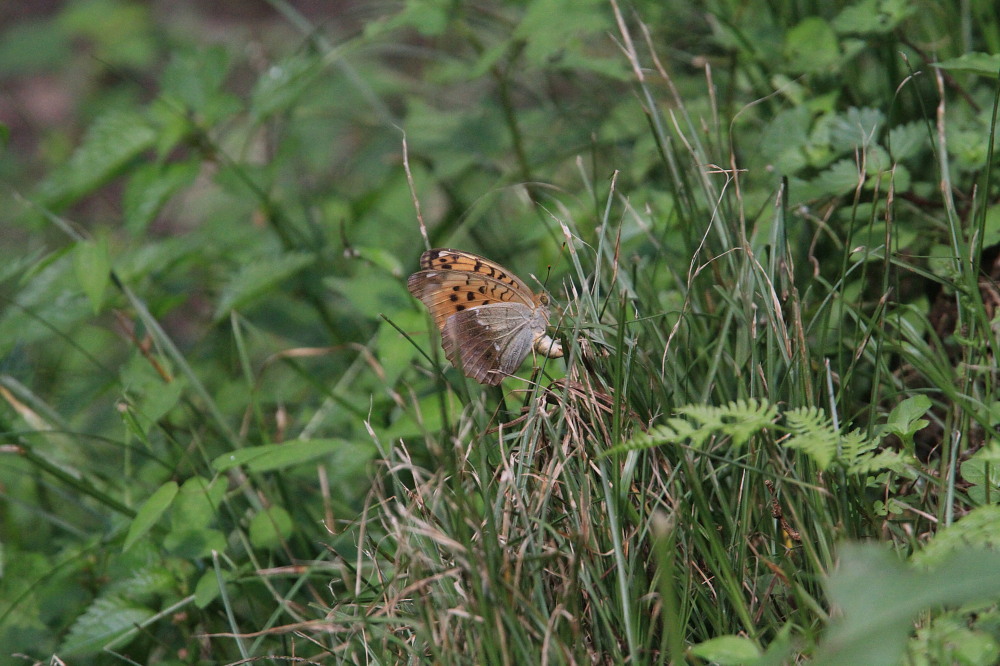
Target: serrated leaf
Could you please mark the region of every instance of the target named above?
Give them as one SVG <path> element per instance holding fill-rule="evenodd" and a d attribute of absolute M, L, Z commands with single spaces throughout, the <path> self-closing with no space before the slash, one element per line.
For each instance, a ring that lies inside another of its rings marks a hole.
<path fill-rule="evenodd" d="M 217 46 L 208 48 L 175 53 L 166 67 L 161 78 L 161 89 L 164 97 L 180 103 L 186 109 L 203 115 L 220 93 L 229 69 L 229 55 L 226 49 Z"/>
<path fill-rule="evenodd" d="M 180 162 L 169 164 L 153 163 L 136 167 L 123 193 L 123 210 L 126 228 L 134 235 L 142 234 L 171 197 L 183 188 L 191 184 L 199 173 L 200 167 L 199 163 L 193 160 L 188 162 Z"/>
<path fill-rule="evenodd" d="M 154 145 L 156 133 L 143 117 L 136 113 L 121 111 L 114 111 L 101 116 L 89 129 L 82 143 L 66 164 L 55 170 L 40 188 L 39 198 L 46 207 L 60 210 L 100 187 L 118 174 L 129 162 Z"/>
<path fill-rule="evenodd" d="M 857 164 L 852 160 L 844 159 L 834 163 L 830 168 L 824 171 L 816 178 L 811 181 L 810 185 L 823 193 L 828 195 L 843 194 L 853 191 L 857 187 L 862 176 L 859 172 Z"/>
<path fill-rule="evenodd" d="M 132 521 L 123 546 L 123 551 L 127 551 L 153 528 L 173 501 L 178 491 L 176 482 L 171 481 L 164 484 L 150 496 L 139 510 L 136 516 Z"/>
<path fill-rule="evenodd" d="M 118 597 L 101 597 L 96 600 L 76 619 L 59 651 L 60 656 L 72 656 L 77 657 L 96 653 L 107 647 L 121 647 L 134 637 L 138 631 L 137 627 L 155 614 L 152 610 Z"/>
<path fill-rule="evenodd" d="M 107 237 L 103 237 L 96 240 L 82 241 L 77 244 L 74 250 L 74 269 L 79 285 L 91 304 L 92 313 L 96 314 L 100 311 L 103 304 L 105 292 L 110 281 L 110 261 Z"/>
<path fill-rule="evenodd" d="M 887 146 L 891 151 L 894 160 L 898 162 L 917 155 L 928 145 L 928 132 L 925 123 L 915 122 L 895 126 L 889 130 Z"/>
<path fill-rule="evenodd" d="M 859 148 L 867 148 L 875 144 L 880 135 L 881 129 L 885 121 L 884 113 L 877 109 L 852 107 L 844 113 L 835 115 L 829 122 L 829 135 L 830 145 L 837 150 L 843 152 L 852 152 Z"/>
<path fill-rule="evenodd" d="M 244 306 L 314 262 L 315 258 L 312 254 L 302 253 L 289 253 L 278 256 L 260 258 L 243 266 L 222 291 L 214 318 L 216 322 L 227 316 L 230 311 Z"/>

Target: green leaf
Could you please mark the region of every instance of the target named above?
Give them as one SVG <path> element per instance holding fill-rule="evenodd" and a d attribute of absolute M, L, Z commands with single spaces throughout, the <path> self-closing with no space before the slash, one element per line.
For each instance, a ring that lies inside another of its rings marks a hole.
<path fill-rule="evenodd" d="M 826 21 L 818 17 L 809 17 L 788 31 L 785 36 L 784 55 L 790 71 L 804 73 L 816 73 L 830 69 L 840 60 L 841 56 L 836 34 Z"/>
<path fill-rule="evenodd" d="M 746 664 L 754 661 L 762 655 L 756 643 L 748 638 L 732 635 L 710 639 L 691 647 L 691 654 L 704 660 L 724 666 L 731 665 Z"/>
<path fill-rule="evenodd" d="M 319 439 L 315 440 L 300 440 L 281 444 L 265 445 L 246 448 L 217 457 L 212 463 L 213 468 L 220 473 L 237 466 L 245 465 L 249 472 L 264 472 L 284 469 L 312 462 L 318 459 L 346 452 L 360 456 L 367 460 L 375 454 L 374 445 L 356 444 L 346 440 L 336 439 Z"/>
<path fill-rule="evenodd" d="M 191 184 L 199 173 L 200 167 L 199 162 L 191 161 L 168 164 L 151 163 L 136 168 L 125 189 L 123 197 L 123 210 L 126 228 L 135 236 L 142 234 L 171 197 L 183 188 Z"/>
<path fill-rule="evenodd" d="M 307 253 L 288 253 L 273 257 L 262 257 L 243 266 L 222 291 L 214 317 L 216 322 L 228 315 L 231 310 L 241 308 L 259 297 L 272 291 L 279 284 L 315 261 L 314 255 Z"/>
<path fill-rule="evenodd" d="M 231 571 L 224 570 L 218 575 L 213 568 L 202 575 L 199 579 L 195 587 L 195 605 L 199 608 L 205 608 L 218 597 L 220 592 L 219 583 L 220 576 L 224 584 L 229 582 L 235 579 L 235 575 Z"/>
<path fill-rule="evenodd" d="M 926 395 L 918 395 L 907 399 L 895 406 L 889 415 L 886 424 L 879 430 L 884 434 L 896 434 L 908 447 L 912 447 L 914 434 L 928 425 L 929 421 L 922 418 L 932 406 L 931 400 Z"/>
<path fill-rule="evenodd" d="M 257 513 L 250 521 L 249 530 L 249 538 L 254 547 L 267 550 L 275 549 L 281 546 L 283 542 L 289 538 L 294 527 L 292 519 L 289 513 L 279 506 L 271 506 L 265 511 Z"/>
<path fill-rule="evenodd" d="M 175 53 L 163 73 L 161 84 L 162 95 L 166 99 L 180 105 L 184 108 L 174 110 L 182 116 L 182 111 L 190 111 L 201 116 L 204 122 L 210 123 L 218 117 L 218 107 L 227 105 L 229 96 L 222 91 L 229 69 L 229 54 L 224 47 L 212 47 Z"/>
<path fill-rule="evenodd" d="M 187 479 L 180 488 L 174 503 L 174 510 L 172 514 L 172 529 L 190 529 L 206 527 L 212 523 L 217 517 L 217 509 L 224 498 L 227 488 L 227 481 L 224 477 L 218 476 L 211 480 L 198 476 Z"/>
<path fill-rule="evenodd" d="M 926 124 L 915 121 L 913 122 L 896 126 L 889 130 L 887 147 L 891 152 L 894 161 L 901 161 L 918 155 L 927 148 L 929 139 Z"/>
<path fill-rule="evenodd" d="M 119 647 L 126 644 L 138 633 L 137 627 L 154 615 L 152 610 L 116 596 L 109 596 L 96 599 L 74 623 L 59 650 L 60 656 L 72 656 L 95 655 L 103 649 Z"/>
<path fill-rule="evenodd" d="M 156 423 L 176 406 L 186 385 L 184 376 L 174 377 L 171 381 L 167 381 L 142 358 L 137 356 L 121 370 L 121 380 L 125 395 L 134 406 L 134 413 L 146 420 L 147 424 Z"/>
<path fill-rule="evenodd" d="M 886 34 L 891 32 L 916 11 L 916 6 L 908 0 L 864 0 L 845 8 L 833 21 L 834 28 L 840 33 L 867 34 Z"/>
<path fill-rule="evenodd" d="M 210 557 L 212 552 L 224 552 L 227 547 L 226 536 L 218 530 L 201 528 L 188 528 L 181 526 L 174 529 L 167 533 L 162 542 L 162 546 L 174 556 L 188 560 Z M 179 513 L 175 511 L 171 513 Z"/>
<path fill-rule="evenodd" d="M 967 547 L 944 558 L 933 570 L 924 572 L 907 565 L 884 547 L 872 545 L 846 545 L 841 549 L 839 563 L 828 582 L 828 596 L 835 610 L 835 616 L 813 662 L 817 666 L 835 664 L 880 664 L 901 663 L 909 633 L 918 614 L 939 606 L 991 601 L 1000 597 L 1000 578 L 995 574 L 1000 568 L 1000 553 Z"/>
<path fill-rule="evenodd" d="M 76 244 L 74 255 L 74 268 L 76 276 L 81 288 L 88 299 L 94 314 L 100 312 L 104 299 L 104 295 L 110 280 L 110 261 L 107 237 L 103 237 L 97 240 L 83 241 Z"/>
<path fill-rule="evenodd" d="M 319 58 L 296 55 L 273 64 L 267 68 L 257 82 L 252 94 L 250 109 L 256 122 L 260 122 L 295 105 L 301 97 L 313 84 L 317 77 L 323 70 L 323 63 Z"/>
<path fill-rule="evenodd" d="M 844 113 L 836 115 L 829 119 L 829 137 L 830 145 L 836 150 L 842 153 L 852 153 L 859 149 L 870 149 L 875 146 L 885 121 L 884 113 L 877 109 L 852 107 Z"/>
<path fill-rule="evenodd" d="M 124 111 L 114 111 L 101 116 L 89 129 L 82 143 L 67 163 L 54 171 L 40 187 L 39 198 L 46 207 L 58 210 L 71 204 L 100 187 L 121 172 L 129 162 L 154 145 L 156 134 L 143 117 L 136 113 Z"/>
<path fill-rule="evenodd" d="M 123 551 L 127 551 L 140 539 L 152 529 L 172 503 L 178 491 L 176 482 L 171 481 L 164 484 L 149 497 L 140 509 L 130 525 L 123 547 Z"/>
<path fill-rule="evenodd" d="M 943 69 L 966 72 L 996 79 L 1000 71 L 1000 53 L 991 54 L 979 52 L 971 52 L 958 57 L 949 59 L 932 64 Z"/>

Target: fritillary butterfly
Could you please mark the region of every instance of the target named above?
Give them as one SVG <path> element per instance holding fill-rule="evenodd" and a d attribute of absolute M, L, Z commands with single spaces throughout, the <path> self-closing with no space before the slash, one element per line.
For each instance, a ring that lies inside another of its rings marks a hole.
<path fill-rule="evenodd" d="M 562 346 L 546 334 L 549 318 L 548 297 L 544 294 L 535 294 L 525 283 L 503 267 L 481 256 L 453 249 L 432 249 L 423 253 L 420 259 L 421 270 L 408 278 L 408 290 L 426 305 L 442 335 L 442 342 L 447 358 L 467 376 L 483 384 L 496 385 L 516 370 L 531 351 L 553 358 L 562 357 Z"/>

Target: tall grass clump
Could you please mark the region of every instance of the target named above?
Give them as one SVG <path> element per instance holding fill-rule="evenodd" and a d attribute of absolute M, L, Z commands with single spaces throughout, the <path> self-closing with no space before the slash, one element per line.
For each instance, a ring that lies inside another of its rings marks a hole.
<path fill-rule="evenodd" d="M 960 461 L 989 452 L 994 361 L 991 306 L 982 279 L 982 213 L 958 219 L 952 186 L 942 189 L 943 213 L 933 222 L 911 202 L 916 177 L 948 182 L 949 136 L 922 106 L 929 91 L 914 84 L 912 103 L 895 102 L 914 118 L 885 132 L 880 113 L 857 108 L 822 119 L 845 159 L 776 179 L 745 169 L 750 133 L 714 106 L 693 110 L 659 60 L 644 25 L 627 23 L 616 7 L 619 36 L 649 128 L 644 141 L 659 163 L 647 173 L 642 208 L 618 182 L 583 179 L 582 189 L 594 193 L 592 222 L 557 204 L 541 204 L 541 220 L 561 241 L 567 277 L 549 288 L 564 299 L 558 327 L 568 351 L 565 366 L 537 358 L 542 371 L 491 394 L 470 390 L 455 374 L 429 388 L 452 417 L 424 432 L 430 463 L 416 460 L 410 447 L 378 440 L 386 455 L 368 514 L 374 526 L 365 553 L 385 555 L 385 567 L 367 578 L 372 601 L 348 600 L 330 611 L 355 651 L 448 663 L 666 663 L 694 659 L 724 663 L 785 663 L 807 653 L 831 663 L 881 663 L 902 658 L 918 613 L 937 604 L 988 600 L 998 587 L 984 582 L 997 558 L 983 553 L 952 566 L 947 528 L 959 514 L 991 509 L 956 489 Z M 916 564 L 929 541 L 948 565 L 918 573 L 877 551 L 849 547 L 855 541 L 879 542 Z M 908 653 L 950 655 L 946 633 L 925 614 Z M 997 645 L 988 621 L 966 629 L 987 664 Z M 791 109 L 765 120 L 764 136 L 807 131 L 790 120 Z M 817 212 L 811 202 L 825 188 L 840 188 L 841 196 Z M 993 487 L 979 462 L 961 470 L 966 482 L 986 479 L 985 493 Z M 930 221 L 943 235 L 922 239 L 918 230 Z M 975 545 L 990 544 L 981 525 L 970 531 Z M 933 308 L 951 308 L 960 322 L 950 322 Z M 993 525 L 996 513 L 976 514 Z"/>

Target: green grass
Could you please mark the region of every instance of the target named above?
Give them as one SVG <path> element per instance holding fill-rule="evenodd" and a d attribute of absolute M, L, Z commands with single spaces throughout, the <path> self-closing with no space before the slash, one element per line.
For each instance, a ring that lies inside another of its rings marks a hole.
<path fill-rule="evenodd" d="M 207 49 L 175 28 L 163 42 L 149 41 L 159 18 L 128 5 L 87 0 L 59 14 L 9 28 L 6 37 L 49 44 L 50 58 L 0 49 L 0 67 L 14 83 L 61 75 L 65 59 L 95 67 L 74 124 L 35 135 L 13 120 L 0 171 L 6 175 L 0 328 L 0 538 L 0 645 L 37 661 L 56 655 L 74 663 L 180 663 L 302 659 L 317 663 L 996 663 L 998 656 L 996 386 L 996 180 L 992 171 L 1000 29 L 988 2 L 971 2 L 949 13 L 936 3 L 769 4 L 713 3 L 700 13 L 663 3 L 402 4 L 392 16 L 365 15 L 363 32 L 341 36 L 274 1 L 283 18 L 250 59 L 240 38 Z M 567 351 L 563 360 L 536 358 L 498 388 L 483 388 L 448 367 L 429 317 L 404 287 L 425 244 L 486 254 L 552 295 L 554 330 Z M 117 44 L 98 28 L 112 17 L 129 40 Z M 64 55 L 82 38 L 100 58 Z M 296 49 L 278 49 L 294 28 Z"/>

